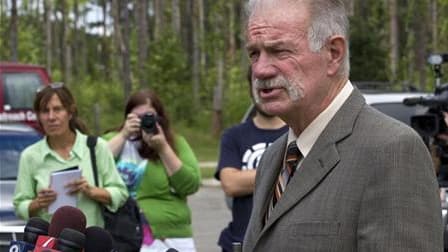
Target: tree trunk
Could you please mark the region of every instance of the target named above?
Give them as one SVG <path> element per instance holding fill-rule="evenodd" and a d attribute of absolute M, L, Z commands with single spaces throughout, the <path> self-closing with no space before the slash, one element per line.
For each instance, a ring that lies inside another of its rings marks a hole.
<path fill-rule="evenodd" d="M 437 25 L 438 20 L 438 16 L 437 11 L 438 5 L 437 0 L 432 0 L 431 3 L 431 15 L 432 23 L 431 21 L 432 40 L 432 49 L 433 51 L 437 51 L 439 50 L 438 45 L 438 23 Z"/>
<path fill-rule="evenodd" d="M 148 54 L 148 46 L 149 40 L 147 16 L 148 8 L 148 0 L 140 0 L 136 2 L 136 15 L 137 31 L 138 37 L 137 35 L 138 42 L 137 40 L 138 48 L 138 60 L 137 64 L 138 78 L 140 83 L 140 87 L 144 87 L 148 85 L 148 80 L 147 82 L 145 67 L 147 62 Z"/>
<path fill-rule="evenodd" d="M 181 16 L 180 11 L 179 0 L 172 0 L 172 28 L 176 35 L 177 34 L 181 34 Z"/>
<path fill-rule="evenodd" d="M 64 55 L 63 51 L 64 51 L 63 45 L 64 33 L 64 29 L 63 22 L 58 18 L 61 16 L 59 12 L 61 2 L 51 2 L 54 4 L 53 7 L 53 12 L 54 22 L 55 26 L 53 26 L 54 31 L 53 35 L 54 39 L 52 43 L 53 43 L 53 51 L 56 55 L 57 61 L 56 65 L 60 67 L 56 67 L 61 70 L 62 74 L 63 74 L 64 59 Z"/>
<path fill-rule="evenodd" d="M 204 11 L 205 7 L 204 4 L 204 0 L 198 0 L 198 8 L 199 20 L 198 18 L 199 24 L 198 23 L 199 31 L 199 35 L 200 49 L 199 53 L 200 61 L 200 76 L 202 76 L 202 74 L 205 70 L 206 59 L 205 38 L 205 18 Z"/>
<path fill-rule="evenodd" d="M 236 51 L 235 29 L 236 24 L 235 21 L 235 10 L 234 1 L 228 1 L 226 5 L 228 12 L 229 12 L 227 24 L 228 24 L 228 32 L 227 36 L 228 40 L 228 52 L 231 62 L 234 59 Z"/>
<path fill-rule="evenodd" d="M 192 42 L 193 50 L 192 55 L 192 90 L 193 106 L 192 110 L 195 111 L 200 107 L 199 97 L 200 83 L 200 47 L 199 49 L 200 43 L 200 38 L 198 26 L 199 20 L 199 6 L 198 2 L 201 0 L 195 0 L 192 6 L 193 10 L 192 11 L 193 15 L 192 22 L 193 23 L 192 30 L 193 41 Z"/>
<path fill-rule="evenodd" d="M 72 42 L 71 50 L 72 54 L 72 62 L 74 62 L 74 64 L 72 64 L 72 70 L 74 75 L 76 76 L 80 76 L 80 73 L 83 72 L 81 68 L 85 66 L 80 62 L 82 54 L 82 50 L 85 48 L 82 45 L 82 38 L 84 35 L 84 33 L 78 25 L 79 21 L 79 9 L 78 0 L 73 0 L 73 18 L 74 16 L 73 25 L 73 32 L 78 35 L 74 36 L 71 38 Z"/>
<path fill-rule="evenodd" d="M 101 59 L 99 60 L 102 64 L 104 71 L 103 70 L 104 75 L 103 76 L 105 80 L 109 80 L 111 79 L 110 60 L 110 51 L 108 39 L 107 28 L 107 20 L 108 14 L 107 12 L 108 0 L 102 0 L 100 1 L 102 12 L 103 17 L 102 22 L 102 31 L 103 31 L 101 39 L 101 44 L 99 56 L 100 54 Z M 115 24 L 114 27 L 115 29 Z"/>
<path fill-rule="evenodd" d="M 224 75 L 224 54 L 220 52 L 217 57 L 217 83 L 214 89 L 213 102 L 213 113 L 212 132 L 213 136 L 218 137 L 220 134 L 222 130 L 222 109 L 223 97 Z"/>
<path fill-rule="evenodd" d="M 397 4 L 397 0 L 389 0 L 389 7 L 390 29 L 390 49 L 389 53 L 390 61 L 390 65 L 391 81 L 394 82 L 397 78 L 397 74 L 399 55 L 399 36 L 398 21 Z"/>
<path fill-rule="evenodd" d="M 45 0 L 43 1 L 44 7 L 45 27 L 45 42 L 46 62 L 46 67 L 48 72 L 51 73 L 52 71 L 52 56 L 53 58 L 52 52 L 53 48 L 52 43 L 52 24 L 51 20 L 52 8 L 52 1 L 50 0 Z"/>
<path fill-rule="evenodd" d="M 18 62 L 18 49 L 17 51 L 18 45 L 18 22 L 17 5 L 17 1 L 15 0 L 11 0 L 11 8 L 10 29 L 10 60 L 14 62 Z"/>
<path fill-rule="evenodd" d="M 186 52 L 193 52 L 193 25 L 194 27 L 193 18 L 193 2 L 196 0 L 185 0 L 182 5 L 184 14 L 181 18 L 182 18 L 182 32 L 181 30 L 182 38 L 182 43 L 183 47 Z M 193 60 L 192 53 L 187 53 L 187 61 L 189 65 L 192 65 Z"/>
<path fill-rule="evenodd" d="M 114 28 L 115 42 L 119 58 L 118 60 L 119 64 L 119 68 L 120 78 L 122 82 L 125 99 L 130 95 L 132 89 L 132 85 L 130 76 L 129 41 L 129 12 L 127 8 L 127 1 L 113 0 L 112 3 L 112 9 L 114 20 Z M 123 30 L 122 28 L 121 17 L 123 20 Z"/>
<path fill-rule="evenodd" d="M 63 41 L 64 41 L 63 45 L 64 57 L 63 55 L 64 63 L 64 82 L 68 84 L 71 84 L 72 74 L 72 50 L 71 45 L 72 47 L 70 23 L 68 12 L 68 8 L 67 5 L 65 1 L 61 1 L 62 5 L 61 12 L 62 10 L 63 31 L 64 29 L 63 35 L 64 33 Z"/>
<path fill-rule="evenodd" d="M 154 14 L 155 18 L 154 31 L 154 40 L 156 40 L 156 41 L 160 39 L 162 31 L 164 31 L 165 20 L 164 15 L 164 0 L 154 0 Z"/>
<path fill-rule="evenodd" d="M 415 48 L 414 46 L 415 54 L 415 65 L 416 69 L 415 69 L 418 74 L 417 79 L 418 77 L 418 83 L 420 87 L 420 90 L 424 90 L 426 82 L 426 70 L 425 72 L 426 64 L 426 50 L 428 30 L 427 23 L 427 19 L 426 12 L 420 11 L 416 13 L 414 21 L 414 30 L 416 35 L 415 38 Z M 422 10 L 428 9 L 426 3 L 418 2 L 417 5 L 417 9 Z"/>
<path fill-rule="evenodd" d="M 239 14 L 240 18 L 241 28 L 240 26 L 241 31 L 239 34 L 239 40 L 240 42 L 239 47 L 242 53 L 241 54 L 241 58 L 240 62 L 241 66 L 241 69 L 245 69 L 245 70 L 250 66 L 248 58 L 246 51 L 246 45 L 245 30 L 246 32 L 245 16 L 246 16 L 244 8 L 243 8 L 244 4 L 242 4 L 243 6 L 239 6 L 240 12 Z"/>

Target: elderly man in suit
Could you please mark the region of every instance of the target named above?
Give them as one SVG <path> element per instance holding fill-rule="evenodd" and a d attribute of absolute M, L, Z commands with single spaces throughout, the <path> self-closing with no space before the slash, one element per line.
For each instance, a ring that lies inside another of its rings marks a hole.
<path fill-rule="evenodd" d="M 349 81 L 348 23 L 344 7 L 341 0 L 250 0 L 248 4 L 247 47 L 253 73 L 253 86 L 257 102 L 267 112 L 280 116 L 290 127 L 289 132 L 272 144 L 264 154 L 257 171 L 252 214 L 243 244 L 243 251 L 438 251 L 443 249 L 441 210 L 437 184 L 429 153 L 419 136 L 409 127 L 377 111 L 366 104 L 361 94 Z"/>

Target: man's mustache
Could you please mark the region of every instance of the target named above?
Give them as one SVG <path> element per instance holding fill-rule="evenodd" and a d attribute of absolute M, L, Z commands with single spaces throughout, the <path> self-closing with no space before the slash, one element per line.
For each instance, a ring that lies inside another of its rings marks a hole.
<path fill-rule="evenodd" d="M 286 88 L 290 86 L 291 84 L 287 79 L 282 76 L 277 76 L 277 77 L 269 79 L 262 80 L 257 78 L 254 79 L 253 82 L 256 89 L 265 89 L 282 88 Z"/>

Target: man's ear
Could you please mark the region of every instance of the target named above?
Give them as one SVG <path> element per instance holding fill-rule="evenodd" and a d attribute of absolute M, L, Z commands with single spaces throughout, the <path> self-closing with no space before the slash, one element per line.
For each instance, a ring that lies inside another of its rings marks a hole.
<path fill-rule="evenodd" d="M 329 38 L 326 45 L 328 52 L 328 65 L 327 74 L 331 76 L 332 76 L 338 73 L 341 66 L 342 66 L 346 52 L 346 42 L 345 38 L 341 36 L 336 35 Z"/>

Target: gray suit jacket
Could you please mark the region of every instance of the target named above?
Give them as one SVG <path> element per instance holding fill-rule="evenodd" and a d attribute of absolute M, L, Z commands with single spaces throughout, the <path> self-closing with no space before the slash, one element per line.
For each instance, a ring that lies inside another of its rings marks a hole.
<path fill-rule="evenodd" d="M 443 231 L 438 187 L 429 153 L 418 135 L 409 127 L 379 112 L 367 105 L 360 92 L 356 88 L 351 95 L 324 130 L 288 185 L 282 197 L 275 207 L 267 223 L 263 226 L 263 220 L 282 161 L 287 139 L 285 134 L 266 150 L 257 169 L 256 186 L 252 214 L 243 244 L 243 252 L 256 251 L 383 251 L 420 251 L 425 252 L 442 251 L 443 243 Z"/>

